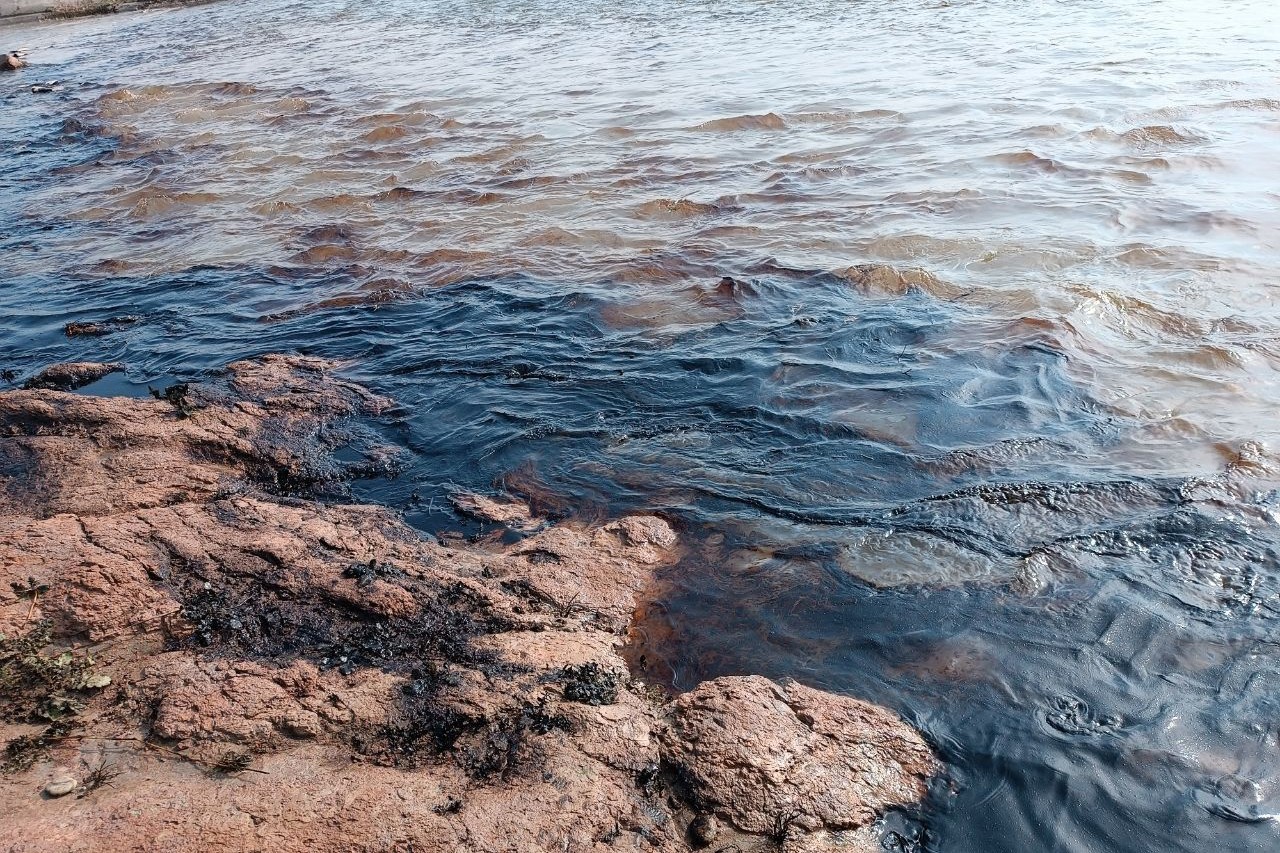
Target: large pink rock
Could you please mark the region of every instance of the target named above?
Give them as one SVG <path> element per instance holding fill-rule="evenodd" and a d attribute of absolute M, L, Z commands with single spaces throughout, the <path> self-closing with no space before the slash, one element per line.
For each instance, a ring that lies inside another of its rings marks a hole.
<path fill-rule="evenodd" d="M 679 697 L 673 705 L 671 730 L 666 744 L 668 757 L 679 766 L 699 799 L 710 809 L 744 832 L 786 835 L 789 831 L 810 832 L 825 829 L 853 829 L 869 824 L 889 806 L 921 800 L 927 779 L 939 769 L 932 753 L 922 737 L 890 711 L 862 701 L 815 690 L 791 681 L 781 686 L 759 676 L 716 678 Z"/>

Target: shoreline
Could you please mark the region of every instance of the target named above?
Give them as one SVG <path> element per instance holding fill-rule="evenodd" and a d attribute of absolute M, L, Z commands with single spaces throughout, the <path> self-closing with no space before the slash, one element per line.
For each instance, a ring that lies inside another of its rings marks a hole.
<path fill-rule="evenodd" d="M 659 517 L 635 515 L 593 525 L 540 520 L 515 498 L 458 495 L 454 506 L 489 529 L 475 540 L 425 538 L 384 507 L 341 503 L 344 478 L 396 470 L 396 451 L 366 437 L 358 422 L 394 413 L 395 404 L 337 376 L 340 364 L 289 355 L 235 362 L 221 379 L 172 387 L 152 400 L 67 393 L 121 367 L 115 364 L 56 365 L 0 396 L 0 580 L 14 591 L 0 605 L 0 670 L 6 743 L 0 798 L 22 850 L 185 849 L 215 844 L 230 850 L 469 849 L 807 850 L 879 850 L 874 823 L 888 809 L 920 803 L 941 766 L 921 737 L 894 714 L 869 703 L 759 676 L 718 677 L 674 698 L 634 677 L 620 655 L 630 624 L 660 569 L 680 559 L 680 535 Z"/>
<path fill-rule="evenodd" d="M 180 8 L 210 4 L 218 0 L 130 0 L 95 2 L 90 1 L 69 5 L 59 0 L 0 0 L 0 28 L 45 22 L 67 20 L 127 13 L 163 8 Z"/>

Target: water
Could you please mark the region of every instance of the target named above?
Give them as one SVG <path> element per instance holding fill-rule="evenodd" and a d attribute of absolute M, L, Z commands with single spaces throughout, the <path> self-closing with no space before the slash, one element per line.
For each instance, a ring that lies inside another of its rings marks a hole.
<path fill-rule="evenodd" d="M 394 504 L 426 532 L 457 528 L 444 499 L 453 488 L 509 489 L 552 515 L 602 516 L 644 508 L 676 519 L 690 548 L 638 625 L 631 657 L 678 690 L 723 673 L 763 672 L 878 701 L 901 711 L 936 743 L 951 770 L 923 811 L 889 820 L 888 848 L 939 851 L 1272 851 L 1280 845 L 1278 494 L 1280 311 L 1272 292 L 1280 258 L 1280 9 L 1258 1 L 703 3 L 294 2 L 263 0 L 0 30 L 6 48 L 28 46 L 35 67 L 0 79 L 0 366 L 22 375 L 53 360 L 126 360 L 130 370 L 95 390 L 134 393 L 257 353 L 289 349 L 351 360 L 349 372 L 404 404 L 380 432 L 409 452 L 400 477 L 356 484 L 355 497 Z M 140 316 L 112 336 L 66 339 L 64 322 Z M 53 94 L 31 95 L 31 82 L 62 79 Z"/>

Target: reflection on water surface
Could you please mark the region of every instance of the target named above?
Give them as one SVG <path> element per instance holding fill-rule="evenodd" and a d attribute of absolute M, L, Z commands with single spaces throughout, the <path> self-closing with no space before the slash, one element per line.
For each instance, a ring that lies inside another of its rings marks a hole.
<path fill-rule="evenodd" d="M 55 359 L 123 360 L 131 369 L 98 389 L 133 393 L 255 353 L 288 348 L 352 359 L 351 371 L 404 403 L 386 431 L 414 460 L 398 480 L 357 484 L 357 496 L 394 503 L 427 532 L 457 527 L 442 498 L 453 488 L 507 488 L 552 513 L 605 514 L 652 507 L 680 521 L 692 550 L 645 614 L 632 650 L 675 687 L 744 670 L 797 679 L 892 705 L 924 729 L 948 759 L 953 775 L 922 815 L 894 816 L 885 830 L 889 849 L 950 851 L 1274 850 L 1280 841 L 1277 751 L 1277 309 L 1272 293 L 1277 261 L 1280 12 L 1264 2 L 933 3 L 397 2 L 380 5 L 272 0 L 6 29 L 41 65 L 1 80 L 0 357 L 21 375 Z M 64 337 L 63 323 L 127 318 L 99 336 Z M 30 79 L 63 79 L 61 92 L 32 96 Z"/>

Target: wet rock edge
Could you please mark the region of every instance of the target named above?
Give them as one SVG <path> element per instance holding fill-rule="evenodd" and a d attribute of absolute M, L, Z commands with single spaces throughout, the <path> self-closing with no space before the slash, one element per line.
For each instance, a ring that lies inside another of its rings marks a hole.
<path fill-rule="evenodd" d="M 224 376 L 153 400 L 90 397 L 43 389 L 0 393 L 0 580 L 14 591 L 0 606 L 0 629 L 9 644 L 40 629 L 48 642 L 21 654 L 61 673 L 51 686 L 0 651 L 7 775 L 0 783 L 0 798 L 25 849 L 129 848 L 165 827 L 173 850 L 214 842 L 239 850 L 267 842 L 279 849 L 345 849 L 357 841 L 399 849 L 723 848 L 874 849 L 871 824 L 886 808 L 918 802 L 939 766 L 922 738 L 888 711 L 855 700 L 754 676 L 716 679 L 673 701 L 629 676 L 618 651 L 629 620 L 658 568 L 680 558 L 678 535 L 658 517 L 632 516 L 594 527 L 561 522 L 512 545 L 445 546 L 422 538 L 383 508 L 316 501 L 341 474 L 328 455 L 351 435 L 350 422 L 392 411 L 394 404 L 338 377 L 336 363 L 296 356 L 268 356 L 231 365 Z M 31 793 L 67 771 L 83 778 L 72 821 Z M 175 811 L 190 830 L 172 830 Z"/>

